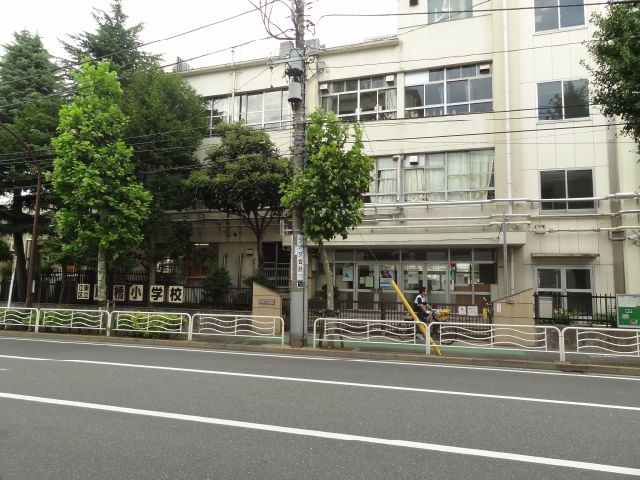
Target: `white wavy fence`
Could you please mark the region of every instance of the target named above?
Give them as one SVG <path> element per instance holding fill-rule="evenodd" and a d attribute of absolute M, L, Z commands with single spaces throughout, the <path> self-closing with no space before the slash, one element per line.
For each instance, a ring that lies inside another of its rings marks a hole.
<path fill-rule="evenodd" d="M 236 336 L 262 338 L 271 338 L 280 340 L 281 344 L 284 344 L 284 320 L 280 317 L 244 315 L 216 314 L 193 314 L 189 339 L 195 336 Z"/>
<path fill-rule="evenodd" d="M 562 331 L 564 339 L 564 343 L 565 349 L 564 354 L 583 354 L 603 356 L 636 356 L 640 357 L 640 329 L 632 329 L 581 327 L 567 327 Z M 564 355 L 561 361 L 565 361 Z"/>
<path fill-rule="evenodd" d="M 19 326 L 29 328 L 36 325 L 38 314 L 38 309 L 33 308 L 0 307 L 0 325 L 7 326 Z"/>
<path fill-rule="evenodd" d="M 58 309 L 43 308 L 39 310 L 38 319 L 36 323 L 35 330 L 37 333 L 41 328 L 54 329 L 89 330 L 106 331 L 110 317 L 109 312 L 101 310 Z"/>
<path fill-rule="evenodd" d="M 188 335 L 191 322 L 191 314 L 179 312 L 125 311 L 111 311 L 111 330 L 115 332 L 134 332 L 157 333 L 168 333 Z"/>
<path fill-rule="evenodd" d="M 425 343 L 424 339 L 420 340 L 418 336 L 417 325 L 414 321 L 391 321 L 333 318 L 319 318 L 314 321 L 313 332 L 313 348 L 324 341 L 331 342 L 359 342 L 385 344 L 393 343 L 400 344 L 420 344 Z"/>
<path fill-rule="evenodd" d="M 556 326 L 501 324 L 467 323 L 448 322 L 432 322 L 428 327 L 428 332 L 437 346 L 446 345 L 450 348 L 479 349 L 489 349 L 498 348 L 502 350 L 531 351 L 560 353 L 562 349 L 561 336 L 560 330 Z M 426 353 L 430 354 L 430 349 L 426 348 Z"/>

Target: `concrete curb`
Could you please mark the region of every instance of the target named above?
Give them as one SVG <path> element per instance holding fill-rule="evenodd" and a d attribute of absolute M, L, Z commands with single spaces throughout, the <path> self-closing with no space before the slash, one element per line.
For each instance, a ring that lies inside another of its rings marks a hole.
<path fill-rule="evenodd" d="M 233 351 L 334 358 L 386 361 L 397 361 L 449 365 L 525 369 L 607 375 L 640 376 L 640 366 L 624 365 L 590 364 L 586 363 L 513 359 L 501 358 L 491 358 L 472 356 L 458 357 L 449 355 L 441 356 L 401 352 L 362 351 L 357 349 L 332 349 L 305 347 L 299 348 L 274 344 L 259 345 L 215 342 L 210 342 L 144 338 L 138 337 L 111 337 L 91 335 L 44 333 L 35 333 L 15 331 L 0 331 L 0 335 L 5 337 L 26 338 L 37 340 L 47 340 L 85 342 L 100 344 L 117 344 L 199 349 L 217 351 Z"/>

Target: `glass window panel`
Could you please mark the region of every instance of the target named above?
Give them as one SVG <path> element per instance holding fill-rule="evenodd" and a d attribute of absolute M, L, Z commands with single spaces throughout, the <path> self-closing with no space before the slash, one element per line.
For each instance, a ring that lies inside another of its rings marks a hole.
<path fill-rule="evenodd" d="M 584 11 L 583 0 L 560 0 L 560 27 L 563 28 L 584 25 L 585 23 L 585 15 Z"/>
<path fill-rule="evenodd" d="M 264 97 L 264 110 L 280 110 L 282 107 L 281 103 L 282 101 L 282 91 L 273 91 L 271 92 L 265 92 Z"/>
<path fill-rule="evenodd" d="M 468 101 L 468 80 L 463 80 L 461 81 L 453 81 L 447 82 L 447 103 L 459 103 Z"/>
<path fill-rule="evenodd" d="M 358 89 L 358 81 L 359 80 L 355 79 L 353 80 L 349 80 L 345 81 L 345 91 L 349 92 L 350 91 L 357 91 Z"/>
<path fill-rule="evenodd" d="M 433 82 L 442 81 L 444 80 L 444 69 L 438 69 L 436 70 L 429 70 L 429 82 Z"/>
<path fill-rule="evenodd" d="M 252 112 L 261 111 L 263 108 L 263 94 L 261 93 L 259 94 L 254 94 L 248 95 L 248 104 L 247 111 Z"/>
<path fill-rule="evenodd" d="M 447 250 L 432 250 L 426 252 L 426 260 L 429 261 L 448 261 L 448 254 Z M 430 270 L 434 270 L 434 266 L 428 266 L 429 271 Z"/>
<path fill-rule="evenodd" d="M 561 287 L 561 269 L 541 269 L 543 268 L 537 270 L 537 288 L 560 289 Z"/>
<path fill-rule="evenodd" d="M 576 289 L 591 290 L 591 271 L 588 269 L 570 268 L 566 268 L 566 289 Z"/>
<path fill-rule="evenodd" d="M 558 29 L 558 0 L 535 0 L 534 5 L 535 9 L 534 13 L 535 17 L 535 31 L 542 31 Z"/>
<path fill-rule="evenodd" d="M 425 105 L 439 105 L 444 103 L 444 83 L 438 83 L 436 84 L 429 84 L 425 85 Z"/>
<path fill-rule="evenodd" d="M 558 81 L 554 82 L 538 83 L 538 118 L 541 120 L 551 120 L 562 119 L 562 101 L 561 82 Z"/>
<path fill-rule="evenodd" d="M 462 262 L 471 262 L 471 249 L 451 249 L 451 261 Z M 469 264 L 466 264 L 466 267 L 462 264 L 458 264 L 456 269 L 459 271 L 470 271 L 463 268 L 469 268 Z"/>
<path fill-rule="evenodd" d="M 427 20 L 429 24 L 448 20 L 448 0 L 427 0 L 427 9 L 428 11 Z"/>
<path fill-rule="evenodd" d="M 450 0 L 450 9 L 451 13 L 450 19 L 453 20 L 465 18 L 468 18 L 472 16 L 472 0 Z"/>
<path fill-rule="evenodd" d="M 344 94 L 340 95 L 339 100 L 339 109 L 338 114 L 342 115 L 355 113 L 357 106 L 357 95 L 355 92 L 350 94 Z"/>
<path fill-rule="evenodd" d="M 261 111 L 259 112 L 251 112 L 247 113 L 246 119 L 246 123 L 249 125 L 262 124 L 262 113 Z"/>
<path fill-rule="evenodd" d="M 448 282 L 447 263 L 443 263 L 441 264 L 427 264 L 426 284 L 427 288 L 434 292 L 442 292 L 447 290 Z M 430 302 L 436 301 L 433 295 L 429 298 Z"/>
<path fill-rule="evenodd" d="M 370 111 L 374 111 L 377 104 L 377 91 L 371 91 L 367 92 L 360 92 L 360 108 L 362 112 Z"/>
<path fill-rule="evenodd" d="M 423 118 L 425 115 L 425 110 L 423 109 L 416 109 L 412 110 L 407 110 L 406 114 L 408 118 Z"/>
<path fill-rule="evenodd" d="M 470 65 L 466 66 L 462 66 L 461 69 L 461 77 L 464 78 L 474 77 L 477 76 L 477 65 Z"/>
<path fill-rule="evenodd" d="M 404 266 L 403 279 L 404 290 L 418 290 L 422 284 L 423 276 L 424 272 L 423 265 L 419 264 L 408 264 Z"/>
<path fill-rule="evenodd" d="M 380 88 L 385 87 L 385 81 L 384 77 L 380 76 L 382 77 L 373 77 L 371 80 L 371 88 Z"/>
<path fill-rule="evenodd" d="M 444 114 L 444 108 L 442 107 L 436 107 L 434 108 L 426 108 L 424 111 L 424 116 L 427 117 L 443 116 Z"/>
<path fill-rule="evenodd" d="M 278 121 L 279 122 L 281 115 L 281 110 L 266 110 L 264 113 L 264 121 L 265 123 L 270 122 L 274 122 Z"/>
<path fill-rule="evenodd" d="M 541 183 L 541 199 L 566 198 L 565 181 L 565 171 L 544 171 L 540 173 Z M 566 202 L 542 202 L 542 209 L 545 210 L 566 209 Z"/>
<path fill-rule="evenodd" d="M 456 79 L 461 78 L 461 67 L 451 67 L 446 69 L 446 76 L 447 80 Z"/>
<path fill-rule="evenodd" d="M 426 166 L 431 168 L 432 167 L 441 167 L 443 168 L 445 164 L 445 155 L 444 153 L 440 153 L 438 154 L 428 154 L 426 157 Z"/>
<path fill-rule="evenodd" d="M 447 106 L 447 114 L 450 115 L 458 115 L 465 114 L 469 113 L 469 104 L 460 104 L 458 105 L 451 105 Z"/>
<path fill-rule="evenodd" d="M 566 172 L 567 182 L 568 198 L 582 198 L 593 197 L 593 191 L 592 170 L 569 170 Z M 577 201 L 575 202 L 569 202 L 568 208 L 575 209 L 590 209 L 594 208 L 594 201 Z"/>
<path fill-rule="evenodd" d="M 322 108 L 326 111 L 330 111 L 336 113 L 338 113 L 338 96 L 329 96 L 327 97 L 323 97 L 322 100 Z"/>
<path fill-rule="evenodd" d="M 354 283 L 354 265 L 351 263 L 336 263 L 335 270 L 335 286 L 339 289 L 352 290 Z"/>
<path fill-rule="evenodd" d="M 587 79 L 579 79 L 581 80 L 565 81 L 563 85 L 564 94 L 565 118 L 583 118 L 589 116 L 589 106 L 588 83 Z"/>
<path fill-rule="evenodd" d="M 345 82 L 343 81 L 338 81 L 330 84 L 330 92 L 333 93 L 337 93 L 344 92 L 345 90 Z"/>
<path fill-rule="evenodd" d="M 474 261 L 496 261 L 496 250 L 490 249 L 474 249 Z"/>
<path fill-rule="evenodd" d="M 397 107 L 397 91 L 394 87 L 393 89 L 378 90 L 378 104 L 382 110 L 395 110 Z"/>
<path fill-rule="evenodd" d="M 372 87 L 371 77 L 366 79 L 361 79 L 359 80 L 360 84 L 360 89 L 371 89 Z"/>
<path fill-rule="evenodd" d="M 476 100 L 492 99 L 492 77 L 484 77 L 482 78 L 474 79 L 470 80 L 470 97 L 471 101 Z"/>
<path fill-rule="evenodd" d="M 497 284 L 497 263 L 491 263 L 489 264 L 474 264 L 474 276 L 477 283 L 490 284 Z"/>
<path fill-rule="evenodd" d="M 470 105 L 470 112 L 473 113 L 478 113 L 489 112 L 493 111 L 493 103 L 491 102 L 484 102 L 480 103 L 474 103 Z"/>
<path fill-rule="evenodd" d="M 218 114 L 219 115 L 227 115 L 229 110 L 229 98 L 227 97 L 222 98 L 214 99 L 212 103 L 212 107 L 214 111 L 214 115 Z"/>
<path fill-rule="evenodd" d="M 336 260 L 349 261 L 353 261 L 354 259 L 354 251 L 351 249 L 339 249 L 335 251 L 335 258 Z"/>

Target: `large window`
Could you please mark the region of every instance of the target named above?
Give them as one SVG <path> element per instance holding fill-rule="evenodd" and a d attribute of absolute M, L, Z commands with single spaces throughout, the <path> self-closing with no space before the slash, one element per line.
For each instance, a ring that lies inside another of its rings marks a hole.
<path fill-rule="evenodd" d="M 557 199 L 588 198 L 593 197 L 593 182 L 591 170 L 552 170 L 540 172 L 541 194 L 541 199 Z M 551 210 L 555 211 L 559 210 L 594 209 L 594 201 L 590 200 L 577 200 L 575 201 L 567 200 L 565 201 L 556 201 L 542 202 L 541 206 L 542 210 Z"/>
<path fill-rule="evenodd" d="M 398 167 L 391 157 L 381 157 L 376 160 L 376 168 L 372 176 L 372 180 L 369 193 L 368 192 L 366 201 L 374 203 L 395 203 L 397 200 L 398 184 L 397 177 Z"/>
<path fill-rule="evenodd" d="M 393 119 L 397 118 L 397 92 L 394 75 L 371 77 L 357 79 L 336 81 L 322 86 L 322 106 L 324 110 L 334 112 L 339 117 L 347 121 L 365 121 L 370 120 Z"/>
<path fill-rule="evenodd" d="M 553 311 L 552 316 L 563 315 L 560 310 L 566 310 L 587 316 L 592 314 L 592 271 L 590 267 L 570 266 L 563 266 L 559 267 L 537 267 L 536 272 L 536 282 L 537 292 L 540 297 L 550 297 Z M 547 316 L 549 312 L 543 315 Z"/>
<path fill-rule="evenodd" d="M 585 19 L 584 4 L 583 0 L 534 0 L 535 12 L 535 32 L 555 30 L 572 27 L 581 26 L 585 24 Z"/>
<path fill-rule="evenodd" d="M 429 24 L 472 17 L 472 0 L 428 0 L 427 3 L 428 12 L 427 19 Z"/>
<path fill-rule="evenodd" d="M 494 198 L 494 150 L 482 150 L 440 153 L 409 156 L 405 159 L 404 180 L 404 201 L 480 200 Z"/>
<path fill-rule="evenodd" d="M 470 113 L 493 111 L 491 64 L 473 64 L 467 65 L 443 68 L 420 72 L 409 73 L 405 75 L 405 100 L 406 116 L 410 118 L 465 114 Z"/>
<path fill-rule="evenodd" d="M 245 94 L 238 94 L 233 97 L 229 96 L 213 97 L 206 100 L 206 105 L 209 111 L 210 119 L 210 129 L 220 122 L 229 123 L 239 121 L 251 126 L 267 129 L 277 129 L 287 127 L 290 123 L 291 114 L 286 90 L 275 90 Z"/>
<path fill-rule="evenodd" d="M 589 105 L 588 82 L 585 78 L 576 80 L 558 81 L 540 83 L 537 85 L 538 93 L 538 116 L 539 120 L 558 120 L 589 117 Z"/>

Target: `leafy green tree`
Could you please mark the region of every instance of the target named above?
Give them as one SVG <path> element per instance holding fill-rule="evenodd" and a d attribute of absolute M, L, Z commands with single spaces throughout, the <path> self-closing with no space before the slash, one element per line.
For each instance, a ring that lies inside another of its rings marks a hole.
<path fill-rule="evenodd" d="M 593 14 L 591 21 L 597 28 L 592 41 L 585 44 L 595 64 L 584 63 L 592 77 L 590 84 L 592 102 L 599 105 L 602 113 L 610 117 L 619 116 L 624 124 L 624 132 L 631 135 L 640 148 L 640 103 L 638 94 L 640 87 L 640 4 L 635 2 L 607 5 L 605 14 Z"/>
<path fill-rule="evenodd" d="M 61 199 L 61 209 L 56 213 L 55 226 L 64 250 L 71 253 L 88 253 L 97 251 L 98 281 L 98 295 L 101 300 L 106 299 L 106 277 L 107 261 L 116 258 L 121 251 L 128 251 L 142 241 L 141 226 L 148 215 L 151 196 L 135 178 L 133 172 L 132 149 L 124 144 L 123 135 L 127 119 L 117 104 L 123 92 L 114 72 L 109 72 L 108 62 L 101 62 L 96 66 L 86 62 L 73 76 L 78 88 L 72 100 L 61 108 L 57 137 L 52 140 L 56 155 L 53 172 L 49 176 L 55 191 Z"/>
<path fill-rule="evenodd" d="M 374 161 L 363 153 L 362 135 L 360 126 L 355 124 L 351 136 L 351 127 L 341 122 L 334 113 L 318 109 L 310 115 L 306 144 L 308 159 L 304 169 L 288 184 L 284 184 L 282 203 L 289 209 L 300 208 L 304 222 L 303 233 L 310 240 L 318 245 L 327 280 L 327 310 L 334 310 L 334 281 L 324 242 L 331 240 L 339 235 L 343 238 L 348 237 L 348 232 L 360 224 L 364 217 L 364 204 L 363 195 L 369 190 Z"/>
<path fill-rule="evenodd" d="M 224 268 L 216 265 L 210 268 L 203 282 L 203 291 L 206 300 L 212 304 L 220 303 L 223 299 L 224 295 L 231 289 L 231 279 L 228 271 Z"/>
<path fill-rule="evenodd" d="M 281 217 L 284 209 L 280 201 L 280 184 L 288 182 L 291 177 L 290 161 L 280 155 L 267 133 L 241 124 L 226 124 L 218 127 L 222 142 L 208 150 L 208 161 L 207 168 L 193 172 L 187 183 L 194 193 L 194 197 L 202 201 L 208 208 L 237 216 L 242 219 L 255 236 L 258 261 L 258 271 L 264 271 L 263 239 L 267 229 L 274 220 Z"/>
<path fill-rule="evenodd" d="M 26 283 L 26 260 L 24 252 L 23 234 L 32 230 L 33 216 L 30 212 L 34 200 L 36 179 L 36 168 L 27 150 L 31 150 L 43 167 L 49 162 L 50 142 L 55 133 L 61 101 L 60 93 L 62 85 L 60 79 L 56 74 L 56 66 L 52 61 L 39 36 L 23 31 L 15 33 L 13 43 L 3 46 L 5 52 L 0 59 L 0 122 L 14 134 L 0 128 L 0 196 L 6 200 L 0 206 L 0 234 L 8 234 L 12 236 L 16 254 L 16 298 L 24 298 Z M 43 196 L 43 213 L 50 209 L 44 201 L 47 196 Z M 28 145 L 28 149 L 16 139 L 16 135 Z M 41 221 L 46 226 L 46 214 Z"/>
<path fill-rule="evenodd" d="M 117 72 L 123 85 L 127 83 L 130 75 L 141 68 L 157 65 L 159 57 L 145 52 L 140 49 L 142 42 L 139 38 L 140 34 L 143 29 L 143 24 L 138 24 L 131 27 L 126 26 L 128 16 L 123 12 L 121 0 L 115 0 L 110 6 L 110 13 L 99 9 L 94 9 L 92 15 L 97 25 L 97 29 L 94 33 L 86 31 L 82 33 L 69 36 L 71 42 L 62 42 L 65 49 L 77 63 L 81 63 L 87 56 L 95 60 L 105 59 L 109 61 L 110 68 Z"/>

